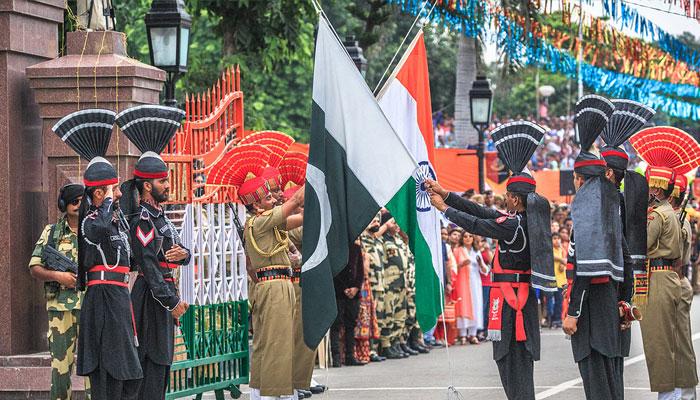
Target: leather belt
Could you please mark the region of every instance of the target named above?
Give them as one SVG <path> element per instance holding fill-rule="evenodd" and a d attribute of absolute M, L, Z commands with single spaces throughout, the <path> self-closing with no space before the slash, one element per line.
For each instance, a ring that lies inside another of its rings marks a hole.
<path fill-rule="evenodd" d="M 674 260 L 668 259 L 658 258 L 656 259 L 652 259 L 648 260 L 649 272 L 653 272 L 673 270 L 673 266 Z"/>
<path fill-rule="evenodd" d="M 292 268 L 292 274 L 291 279 L 293 283 L 297 283 L 300 282 L 301 273 L 301 269 L 300 267 L 298 268 Z"/>
<path fill-rule="evenodd" d="M 651 267 L 662 267 L 671 266 L 674 264 L 674 260 L 670 259 L 658 258 L 654 259 L 652 259 L 648 260 L 648 265 Z"/>
<path fill-rule="evenodd" d="M 529 283 L 531 280 L 531 275 L 528 273 L 492 273 L 491 276 L 492 282 L 496 283 L 500 282 L 513 283 Z"/>
<path fill-rule="evenodd" d="M 88 287 L 96 285 L 111 285 L 123 287 L 128 287 L 130 266 L 117 266 L 113 268 L 108 268 L 102 265 L 101 265 L 91 267 L 87 274 L 87 285 Z"/>
<path fill-rule="evenodd" d="M 265 281 L 281 279 L 290 279 L 292 275 L 292 271 L 290 267 L 277 267 L 269 268 L 271 267 L 266 267 L 256 271 L 256 275 L 259 281 Z"/>

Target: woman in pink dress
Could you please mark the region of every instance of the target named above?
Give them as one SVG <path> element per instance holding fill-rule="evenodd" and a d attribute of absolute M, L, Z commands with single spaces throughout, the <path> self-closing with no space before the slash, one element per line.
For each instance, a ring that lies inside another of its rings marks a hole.
<path fill-rule="evenodd" d="M 453 247 L 453 253 L 457 264 L 458 272 L 453 287 L 453 299 L 455 302 L 455 312 L 457 327 L 459 330 L 459 344 L 466 344 L 467 340 L 467 328 L 469 321 L 474 319 L 470 278 L 471 261 L 469 255 L 469 248 L 465 245 L 465 241 L 469 241 L 469 247 L 473 241 L 472 234 L 465 232 L 460 232 L 459 241 L 457 245 Z"/>

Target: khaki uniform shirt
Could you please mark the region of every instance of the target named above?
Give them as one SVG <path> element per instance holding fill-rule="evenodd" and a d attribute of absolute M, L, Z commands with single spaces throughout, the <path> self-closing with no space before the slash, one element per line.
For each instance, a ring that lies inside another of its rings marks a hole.
<path fill-rule="evenodd" d="M 82 292 L 67 288 L 55 282 L 45 282 L 44 285 L 47 311 L 63 311 L 78 310 L 81 308 Z M 58 236 L 54 244 L 57 250 L 65 255 L 73 261 L 77 263 L 78 251 L 78 242 L 77 233 L 72 231 L 69 226 L 65 217 L 59 220 L 56 225 L 56 232 Z M 52 225 L 48 224 L 44 229 L 40 237 L 35 246 L 29 263 L 29 267 L 36 266 L 46 267 L 42 259 L 43 250 L 49 241 L 49 236 Z"/>
<path fill-rule="evenodd" d="M 681 228 L 681 263 L 684 267 L 690 264 L 690 260 L 692 249 L 692 230 L 691 225 L 689 221 L 688 214 L 686 217 Z M 680 209 L 676 211 L 676 218 L 679 218 L 681 213 Z"/>
<path fill-rule="evenodd" d="M 302 249 L 303 233 L 303 226 L 302 226 L 289 231 L 288 234 L 289 240 L 291 241 L 300 253 L 301 253 Z"/>
<path fill-rule="evenodd" d="M 273 209 L 251 217 L 245 222 L 245 236 L 246 242 L 245 249 L 253 268 L 258 269 L 271 266 L 276 266 L 289 267 L 291 264 L 288 254 L 288 235 L 285 230 L 286 226 L 286 218 L 283 213 L 281 206 L 278 206 Z"/>
<path fill-rule="evenodd" d="M 680 223 L 673 209 L 667 199 L 651 208 L 648 214 L 647 229 L 647 255 L 648 259 L 652 259 L 661 258 L 674 260 L 681 257 L 681 228 Z"/>

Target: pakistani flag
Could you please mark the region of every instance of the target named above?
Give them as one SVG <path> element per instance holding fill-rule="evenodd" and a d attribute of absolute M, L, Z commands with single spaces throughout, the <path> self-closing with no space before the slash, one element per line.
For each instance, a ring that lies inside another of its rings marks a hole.
<path fill-rule="evenodd" d="M 422 182 L 427 178 L 437 179 L 433 168 L 434 144 L 430 90 L 427 58 L 423 35 L 421 30 L 412 41 L 398 65 L 380 92 L 378 101 L 384 113 L 407 148 L 419 165 L 412 178 L 386 206 L 390 210 L 396 221 L 409 238 L 409 244 L 415 258 L 415 291 L 416 317 L 421 328 L 426 331 L 435 326 L 442 309 L 442 279 L 441 234 L 440 217 L 437 210 L 431 205 L 429 196 Z"/>
<path fill-rule="evenodd" d="M 407 187 L 415 190 L 412 174 L 417 169 L 417 164 L 393 129 L 355 65 L 324 19 L 320 18 L 315 50 L 311 135 L 306 180 L 304 218 L 303 259 L 301 282 L 303 289 L 302 306 L 305 343 L 311 348 L 316 347 L 335 319 L 337 312 L 333 282 L 333 277 L 345 267 L 348 261 L 349 244 L 359 236 L 382 206 L 390 202 L 395 195 L 403 196 Z"/>

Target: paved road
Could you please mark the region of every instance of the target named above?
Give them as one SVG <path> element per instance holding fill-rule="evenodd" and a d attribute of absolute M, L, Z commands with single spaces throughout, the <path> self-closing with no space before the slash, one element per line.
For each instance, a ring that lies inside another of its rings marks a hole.
<path fill-rule="evenodd" d="M 324 370 L 317 369 L 313 375 L 319 382 L 327 384 L 331 389 L 324 394 L 311 397 L 318 400 L 336 400 L 365 399 L 388 400 L 397 399 L 446 400 L 447 387 L 453 384 L 465 399 L 505 399 L 501 386 L 496 366 L 492 359 L 491 344 L 484 343 L 479 345 L 456 346 L 449 349 L 437 349 L 426 355 L 421 355 L 402 360 L 387 361 L 359 367 L 346 367 Z M 542 359 L 535 364 L 535 380 L 537 399 L 558 399 L 577 400 L 585 398 L 578 370 L 573 360 L 569 342 L 561 331 L 544 329 L 542 333 Z M 625 374 L 626 398 L 637 400 L 656 400 L 656 395 L 649 392 L 648 378 L 638 325 L 634 323 L 632 351 L 626 362 Z M 696 297 L 692 313 L 692 321 L 696 354 L 700 353 L 700 297 Z M 248 394 L 243 394 L 242 399 L 248 399 Z M 243 387 L 244 393 L 249 389 Z"/>

